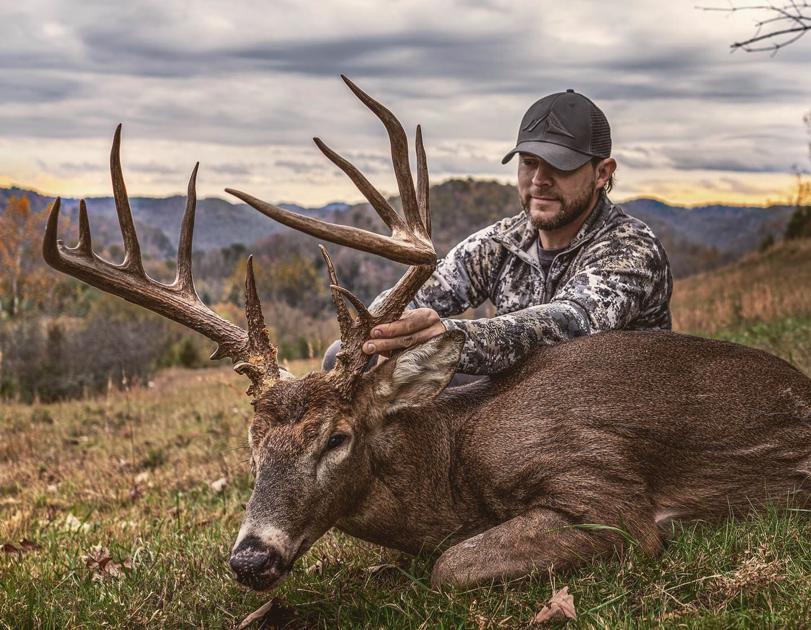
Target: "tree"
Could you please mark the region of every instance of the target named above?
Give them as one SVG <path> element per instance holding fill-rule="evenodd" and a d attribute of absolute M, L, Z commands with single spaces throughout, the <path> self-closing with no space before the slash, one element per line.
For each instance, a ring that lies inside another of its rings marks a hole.
<path fill-rule="evenodd" d="M 11 196 L 8 201 L 6 208 L 0 216 L 0 282 L 0 301 L 3 313 L 12 319 L 18 315 L 25 301 L 34 302 L 44 299 L 57 280 L 56 274 L 49 273 L 40 255 L 40 244 L 50 208 L 46 208 L 39 212 L 32 211 L 28 198 Z"/>
<path fill-rule="evenodd" d="M 811 238 L 811 182 L 803 180 L 801 174 L 797 174 L 797 178 L 796 197 L 794 201 L 795 209 L 786 227 L 785 236 L 786 239 L 806 238 Z"/>
<path fill-rule="evenodd" d="M 781 5 L 776 4 L 718 7 L 699 7 L 704 10 L 730 13 L 743 12 L 757 13 L 758 17 L 755 22 L 755 31 L 752 36 L 739 42 L 735 42 L 729 46 L 733 51 L 741 49 L 747 52 L 770 52 L 775 55 L 778 50 L 798 40 L 811 29 L 811 4 L 807 1 L 798 1 L 792 0 Z"/>

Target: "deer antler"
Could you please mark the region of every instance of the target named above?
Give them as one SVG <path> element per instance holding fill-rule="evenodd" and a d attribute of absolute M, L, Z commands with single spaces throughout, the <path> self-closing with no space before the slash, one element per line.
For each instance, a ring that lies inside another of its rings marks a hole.
<path fill-rule="evenodd" d="M 359 88 L 345 76 L 341 77 L 357 97 L 378 116 L 386 128 L 390 139 L 392 160 L 405 218 L 401 218 L 386 200 L 353 165 L 332 150 L 318 138 L 313 139 L 319 149 L 353 181 L 392 232 L 390 238 L 355 227 L 338 225 L 285 210 L 240 191 L 225 189 L 264 214 L 290 227 L 322 239 L 379 255 L 391 260 L 412 265 L 373 313 L 368 311 L 361 301 L 349 291 L 339 285 L 333 264 L 325 248 L 321 247 L 330 277 L 333 302 L 336 307 L 341 334 L 342 347 L 331 376 L 340 392 L 348 399 L 369 358 L 361 350 L 374 326 L 398 319 L 421 286 L 431 276 L 436 264 L 436 254 L 431 241 L 431 223 L 428 196 L 429 185 L 426 158 L 419 125 L 416 134 L 417 174 L 416 191 L 412 178 L 409 162 L 407 137 L 401 124 L 390 111 Z M 358 314 L 353 320 L 344 301 L 350 302 Z"/>
<path fill-rule="evenodd" d="M 248 332 L 215 314 L 201 301 L 195 290 L 192 273 L 192 242 L 196 203 L 195 183 L 199 164 L 194 167 L 188 185 L 187 206 L 182 220 L 178 249 L 176 278 L 172 284 L 163 284 L 147 276 L 143 267 L 139 245 L 120 164 L 121 124 L 115 131 L 110 162 L 115 203 L 125 248 L 125 259 L 119 266 L 103 260 L 92 251 L 90 228 L 85 201 L 80 201 L 79 242 L 75 247 L 66 247 L 57 237 L 61 200 L 56 198 L 50 213 L 43 242 L 43 257 L 50 266 L 100 289 L 166 317 L 200 333 L 219 344 L 210 359 L 232 358 L 235 370 L 248 376 L 252 383 L 247 393 L 256 396 L 280 375 L 275 349 L 269 341 L 256 292 L 252 261 L 249 257 L 246 279 L 246 311 L 248 322 Z"/>

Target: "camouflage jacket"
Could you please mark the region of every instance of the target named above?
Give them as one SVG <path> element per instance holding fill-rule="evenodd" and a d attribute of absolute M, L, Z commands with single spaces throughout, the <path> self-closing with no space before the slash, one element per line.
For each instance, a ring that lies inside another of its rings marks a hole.
<path fill-rule="evenodd" d="M 669 302 L 672 290 L 672 280 L 667 256 L 660 242 L 648 226 L 627 214 L 603 194 L 598 204 L 568 247 L 557 254 L 546 275 L 533 252 L 538 235 L 523 213 L 500 221 L 472 235 L 451 250 L 417 294 L 410 307 L 430 307 L 439 313 L 447 330 L 462 329 L 467 336 L 458 371 L 469 374 L 490 374 L 508 368 L 537 347 L 584 335 L 615 329 L 671 329 Z M 496 317 L 472 320 L 448 319 L 488 300 L 496 306 Z"/>

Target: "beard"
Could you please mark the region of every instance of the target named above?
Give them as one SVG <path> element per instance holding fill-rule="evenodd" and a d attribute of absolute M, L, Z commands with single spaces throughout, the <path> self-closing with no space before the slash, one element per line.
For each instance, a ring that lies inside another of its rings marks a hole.
<path fill-rule="evenodd" d="M 531 224 L 536 230 L 551 231 L 561 228 L 574 222 L 591 209 L 592 199 L 596 177 L 592 186 L 584 187 L 578 196 L 571 198 L 565 199 L 556 193 L 544 192 L 545 196 L 554 195 L 560 204 L 560 209 L 553 217 L 545 217 L 533 216 L 529 210 L 530 197 L 521 198 L 522 206 Z"/>

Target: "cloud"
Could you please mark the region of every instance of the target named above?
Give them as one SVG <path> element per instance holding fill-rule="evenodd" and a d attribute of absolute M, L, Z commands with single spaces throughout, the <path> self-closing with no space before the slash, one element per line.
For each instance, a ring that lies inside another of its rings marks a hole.
<path fill-rule="evenodd" d="M 380 123 L 358 102 L 337 77 L 344 72 L 401 118 L 412 145 L 415 124 L 422 123 L 432 178 L 469 174 L 502 178 L 514 177 L 513 165 L 501 166 L 498 160 L 514 141 L 519 120 L 529 104 L 548 93 L 572 87 L 594 99 L 611 121 L 616 155 L 624 171 L 779 173 L 808 160 L 801 118 L 811 100 L 811 83 L 799 80 L 811 60 L 811 42 L 801 41 L 774 57 L 728 53 L 728 44 L 751 33 L 752 21 L 696 11 L 688 0 L 659 4 L 655 12 L 640 0 L 631 0 L 606 11 L 599 1 L 571 0 L 563 5 L 525 1 L 418 0 L 381 7 L 370 0 L 324 0 L 316 8 L 287 0 L 261 4 L 240 0 L 227 4 L 206 0 L 193 4 L 147 0 L 118 3 L 33 0 L 25 4 L 0 6 L 0 130 L 0 174 L 19 182 L 37 175 L 40 160 L 52 176 L 76 178 L 102 192 L 110 186 L 104 169 L 82 167 L 103 160 L 115 125 L 124 121 L 126 146 L 137 144 L 140 157 L 127 164 L 130 190 L 175 190 L 198 158 L 208 181 L 256 190 L 264 196 L 314 202 L 356 195 L 351 183 L 309 143 L 316 134 L 386 188 L 392 186 L 388 141 Z"/>

